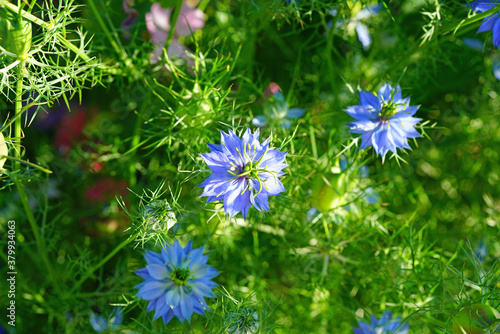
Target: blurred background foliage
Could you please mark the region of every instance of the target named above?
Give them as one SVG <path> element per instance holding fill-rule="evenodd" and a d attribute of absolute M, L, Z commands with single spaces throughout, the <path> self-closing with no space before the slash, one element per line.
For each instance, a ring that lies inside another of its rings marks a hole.
<path fill-rule="evenodd" d="M 25 158 L 53 171 L 50 176 L 23 164 L 17 172 L 12 161 L 6 161 L 0 211 L 2 236 L 6 230 L 6 220 L 17 220 L 17 333 L 91 333 L 89 313 L 109 314 L 114 304 L 124 307 L 124 321 L 120 331 L 125 333 L 228 332 L 236 316 L 257 316 L 261 333 L 350 333 L 359 320 L 364 321 L 387 310 L 409 322 L 411 333 L 453 333 L 453 318 L 472 305 L 487 305 L 498 309 L 500 303 L 498 258 L 500 253 L 499 128 L 498 80 L 492 70 L 499 53 L 491 44 L 491 33 L 474 34 L 480 24 L 460 1 L 409 0 L 379 2 L 380 10 L 367 17 L 355 16 L 376 1 L 202 1 L 198 5 L 206 15 L 205 27 L 179 40 L 193 52 L 191 68 L 181 61 L 150 62 L 151 43 L 144 17 L 153 2 L 136 0 L 137 19 L 127 40 L 120 26 L 125 17 L 120 0 L 91 1 L 104 20 L 105 30 L 87 1 L 65 1 L 68 6 L 82 5 L 73 15 L 81 16 L 83 22 L 69 26 L 73 30 L 81 29 L 87 33 L 89 55 L 104 64 L 98 84 L 90 85 L 66 104 L 63 99 L 44 109 L 30 108 L 23 117 Z M 198 186 L 209 173 L 198 153 L 209 152 L 206 143 L 220 143 L 220 130 L 254 128 L 251 118 L 264 113 L 269 95 L 265 90 L 273 82 L 279 85 L 289 106 L 307 109 L 287 130 L 276 126 L 261 127 L 261 139 L 270 137 L 274 147 L 288 151 L 284 196 L 270 199 L 270 212 L 262 213 L 250 208 L 249 219 L 225 220 L 219 205 L 205 204 Z M 153 322 L 144 302 L 134 296 L 140 279 L 132 272 L 143 267 L 143 249 L 158 249 L 160 240 L 176 238 L 208 248 L 209 264 L 222 273 L 215 279 L 219 286 L 206 317 L 194 316 L 191 324 Z M 386 82 L 401 86 L 404 96 L 411 96 L 412 105 L 421 105 L 416 115 L 424 120 L 420 130 L 427 136 L 410 143 L 414 150 L 400 153 L 405 162 L 387 158 L 384 164 L 371 148 L 361 152 L 345 124 L 351 120 L 343 109 L 358 102 L 358 89 L 375 92 Z M 139 228 L 144 205 L 158 198 L 168 200 L 177 218 L 176 228 L 146 244 L 123 242 Z M 51 269 L 44 267 L 12 179 L 20 176 L 42 235 Z M 372 41 L 367 48 L 360 40 L 355 28 L 360 22 L 367 27 Z M 2 121 L 6 124 L 14 107 L 7 98 L 2 104 Z M 479 38 L 480 50 L 468 47 L 465 38 Z M 475 256 L 481 243 L 488 248 L 485 258 Z M 4 128 L 8 144 L 14 141 Z M 7 329 L 5 317 L 0 322 Z"/>

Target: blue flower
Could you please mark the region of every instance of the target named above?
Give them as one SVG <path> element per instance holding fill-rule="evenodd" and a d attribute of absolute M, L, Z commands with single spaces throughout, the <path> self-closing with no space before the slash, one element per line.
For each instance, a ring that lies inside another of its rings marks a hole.
<path fill-rule="evenodd" d="M 369 324 L 358 321 L 359 328 L 353 328 L 354 334 L 407 334 L 409 330 L 409 323 L 401 324 L 401 317 L 399 317 L 392 319 L 392 312 L 384 312 L 381 318 L 377 319 L 374 315 L 371 315 L 371 323 Z"/>
<path fill-rule="evenodd" d="M 203 314 L 208 307 L 204 299 L 206 297 L 214 297 L 212 289 L 218 285 L 210 280 L 219 274 L 215 269 L 207 265 L 208 256 L 203 255 L 204 248 L 193 249 L 191 241 L 183 249 L 176 239 L 173 245 L 166 243 L 159 254 L 148 250 L 144 256 L 147 263 L 146 267 L 136 271 L 136 274 L 145 280 L 134 288 L 140 289 L 136 296 L 149 301 L 147 312 L 155 310 L 154 320 L 162 317 L 163 323 L 168 323 L 175 315 L 182 323 L 186 320 L 190 321 L 193 313 Z"/>
<path fill-rule="evenodd" d="M 350 132 L 360 134 L 362 134 L 362 140 L 361 149 L 371 146 L 373 146 L 377 154 L 381 155 L 384 161 L 387 152 L 390 151 L 396 154 L 398 148 L 405 148 L 410 149 L 407 139 L 421 136 L 413 127 L 422 119 L 412 117 L 420 106 L 409 106 L 410 98 L 402 98 L 401 91 L 399 86 L 393 89 L 390 84 L 386 84 L 379 90 L 378 97 L 371 93 L 360 90 L 360 105 L 349 106 L 345 111 L 356 120 L 347 124 L 350 128 Z"/>
<path fill-rule="evenodd" d="M 483 239 L 480 243 L 477 249 L 476 255 L 477 259 L 481 262 L 484 262 L 488 252 L 488 249 Z"/>
<path fill-rule="evenodd" d="M 240 211 L 245 219 L 251 204 L 259 211 L 269 211 L 268 199 L 269 195 L 277 195 L 286 191 L 279 178 L 285 174 L 282 170 L 289 165 L 284 163 L 287 152 L 269 148 L 269 138 L 261 144 L 259 140 L 259 128 L 253 135 L 248 127 L 241 139 L 231 129 L 228 134 L 221 131 L 221 145 L 207 144 L 212 152 L 200 154 L 213 173 L 198 186 L 205 187 L 201 196 L 208 196 L 207 203 L 215 201 L 223 200 L 225 213 L 231 218 Z"/>
<path fill-rule="evenodd" d="M 100 316 L 92 312 L 90 315 L 90 323 L 93 329 L 98 332 L 103 332 L 109 329 L 114 330 L 119 329 L 119 328 L 123 321 L 123 314 L 120 308 L 114 308 L 112 313 L 107 317 L 102 315 Z"/>
<path fill-rule="evenodd" d="M 265 110 L 264 115 L 259 115 L 255 117 L 252 121 L 253 124 L 258 127 L 266 126 L 270 123 L 276 122 L 279 126 L 285 129 L 289 129 L 291 127 L 291 123 L 289 119 L 295 119 L 301 117 L 305 113 L 305 109 L 299 108 L 290 108 L 287 102 L 285 101 L 282 93 L 278 91 L 278 92 L 273 95 L 274 99 L 267 107 Z"/>
<path fill-rule="evenodd" d="M 351 31 L 353 25 L 357 35 L 360 42 L 365 50 L 369 48 L 372 42 L 368 27 L 360 20 L 365 20 L 373 16 L 379 12 L 383 7 L 381 3 L 376 5 L 369 5 L 364 8 L 357 13 L 354 17 L 348 20 L 339 19 L 336 24 L 337 27 L 347 22 L 347 28 Z M 335 9 L 331 9 L 330 13 L 333 17 L 337 16 L 338 11 Z M 334 25 L 330 21 L 327 25 L 329 29 Z"/>
<path fill-rule="evenodd" d="M 492 66 L 494 75 L 499 81 L 500 79 L 500 62 L 499 60 L 495 60 Z"/>
<path fill-rule="evenodd" d="M 484 32 L 491 30 L 493 35 L 493 43 L 496 47 L 500 48 L 500 17 L 498 13 L 484 18 L 482 23 L 476 33 Z M 478 0 L 470 2 L 466 5 L 476 12 L 482 13 L 491 9 L 497 6 L 498 2 L 497 0 Z"/>

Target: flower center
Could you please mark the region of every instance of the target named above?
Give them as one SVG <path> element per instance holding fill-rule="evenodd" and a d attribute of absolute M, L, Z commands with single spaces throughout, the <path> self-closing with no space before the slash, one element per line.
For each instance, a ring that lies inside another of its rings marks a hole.
<path fill-rule="evenodd" d="M 190 270 L 187 268 L 184 269 L 180 268 L 175 268 L 171 273 L 171 278 L 173 282 L 177 285 L 185 285 L 186 283 L 189 279 L 190 274 Z"/>
<path fill-rule="evenodd" d="M 386 121 L 393 117 L 397 112 L 397 105 L 392 101 L 389 102 L 384 104 L 381 109 L 378 115 L 381 121 Z"/>
<path fill-rule="evenodd" d="M 245 166 L 242 174 L 246 174 L 244 176 L 249 179 L 255 179 L 259 177 L 257 168 L 256 170 L 251 162 Z"/>

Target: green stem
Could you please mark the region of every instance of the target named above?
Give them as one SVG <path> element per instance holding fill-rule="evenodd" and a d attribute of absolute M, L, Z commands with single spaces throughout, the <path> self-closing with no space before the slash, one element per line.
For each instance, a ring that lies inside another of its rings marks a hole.
<path fill-rule="evenodd" d="M 101 13 L 98 10 L 93 0 L 87 0 L 89 6 L 97 20 L 99 24 L 103 30 L 111 45 L 115 51 L 119 56 L 121 60 L 123 60 L 127 58 L 127 56 L 124 51 L 117 43 L 113 38 L 111 33 L 101 17 Z"/>
<path fill-rule="evenodd" d="M 48 259 L 44 241 L 41 235 L 28 201 L 26 193 L 23 186 L 17 178 L 14 179 L 21 201 L 26 213 L 28 221 L 35 237 L 35 241 L 37 245 L 38 251 L 42 261 L 45 265 L 48 275 L 52 281 L 58 293 L 61 293 L 61 290 L 59 286 L 58 281 L 55 276 L 53 269 Z"/>
<path fill-rule="evenodd" d="M 22 119 L 21 121 L 22 106 L 23 86 L 23 82 L 25 66 L 25 61 L 21 61 L 19 65 L 18 64 L 18 69 L 16 87 L 15 113 L 16 119 L 14 125 L 14 137 L 17 142 L 15 151 L 16 157 L 20 159 L 22 158 L 21 146 L 22 130 L 21 125 Z M 17 160 L 15 166 L 15 170 L 20 169 L 20 164 Z"/>
<path fill-rule="evenodd" d="M 171 18 L 170 26 L 171 26 L 168 37 L 165 44 L 165 48 L 168 53 L 168 47 L 170 46 L 175 30 L 176 25 L 181 9 L 183 2 L 183 0 L 177 0 L 176 5 Z"/>
<path fill-rule="evenodd" d="M 134 132 L 131 145 L 131 148 L 129 152 L 135 152 L 137 149 L 139 145 L 140 141 L 140 128 L 142 123 L 142 119 L 140 114 L 136 115 L 136 120 L 134 128 Z M 129 165 L 130 180 L 129 178 L 130 187 L 132 188 L 136 185 L 137 181 L 135 164 L 133 163 Z"/>
<path fill-rule="evenodd" d="M 125 240 L 121 243 L 112 251 L 104 258 L 97 264 L 86 272 L 86 273 L 77 283 L 73 285 L 72 289 L 71 289 L 67 295 L 72 296 L 75 292 L 87 279 L 91 277 L 94 272 L 101 267 L 107 262 L 119 251 L 135 239 L 134 235 L 129 237 L 129 238 Z"/>

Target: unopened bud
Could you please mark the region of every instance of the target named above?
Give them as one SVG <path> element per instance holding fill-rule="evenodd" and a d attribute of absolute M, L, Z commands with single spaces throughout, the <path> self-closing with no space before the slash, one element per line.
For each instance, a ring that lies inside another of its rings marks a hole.
<path fill-rule="evenodd" d="M 32 44 L 32 26 L 31 22 L 6 9 L 0 10 L 0 35 L 1 37 L 0 44 L 5 50 L 18 56 L 21 60 L 25 60 Z"/>

